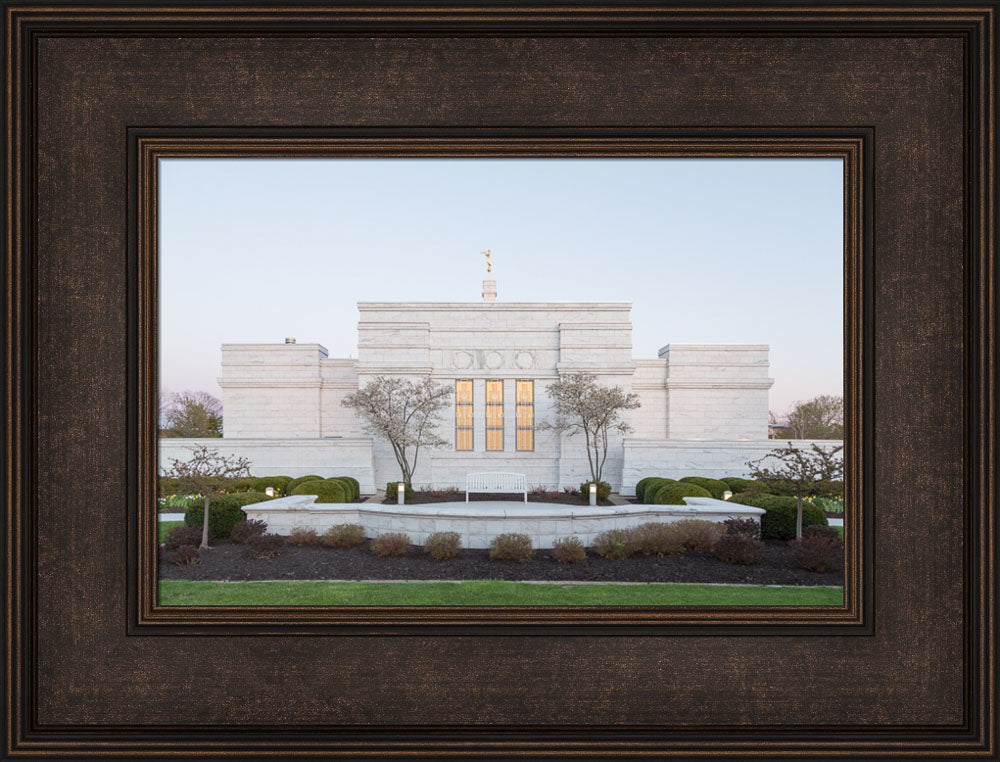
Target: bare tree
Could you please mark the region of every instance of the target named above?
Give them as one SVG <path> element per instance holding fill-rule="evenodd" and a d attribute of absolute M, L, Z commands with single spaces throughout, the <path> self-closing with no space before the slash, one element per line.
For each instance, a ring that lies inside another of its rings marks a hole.
<path fill-rule="evenodd" d="M 248 459 L 222 455 L 219 451 L 205 446 L 189 448 L 193 453 L 191 458 L 186 461 L 171 459 L 171 468 L 165 473 L 164 477 L 178 480 L 180 488 L 183 492 L 202 494 L 204 498 L 204 509 L 201 548 L 208 549 L 210 498 L 222 491 L 230 479 L 250 477 L 250 463 Z"/>
<path fill-rule="evenodd" d="M 165 401 L 161 398 L 160 413 L 163 424 L 160 435 L 166 437 L 222 437 L 222 404 L 217 398 L 205 392 L 197 391 L 185 391 L 180 393 L 170 394 Z"/>
<path fill-rule="evenodd" d="M 341 405 L 355 410 L 363 420 L 368 432 L 388 440 L 401 470 L 403 483 L 410 484 L 416 469 L 420 447 L 439 447 L 449 444 L 435 430 L 436 425 L 442 422 L 441 411 L 450 404 L 452 388 L 436 384 L 428 377 L 416 382 L 403 378 L 379 376 L 358 391 L 345 396 Z"/>
<path fill-rule="evenodd" d="M 535 427 L 539 430 L 551 430 L 559 432 L 568 432 L 569 437 L 579 432 L 584 433 L 589 464 L 593 481 L 600 481 L 607 455 L 609 431 L 616 431 L 623 434 L 630 432 L 632 427 L 619 419 L 623 410 L 640 408 L 639 395 L 625 392 L 621 387 L 606 387 L 598 385 L 594 374 L 578 373 L 566 375 L 548 386 L 547 392 L 553 402 L 556 418 L 554 422 L 541 422 Z"/>
<path fill-rule="evenodd" d="M 843 479 L 843 459 L 839 454 L 843 448 L 842 445 L 826 449 L 814 443 L 807 449 L 798 449 L 789 442 L 787 447 L 774 449 L 758 460 L 747 462 L 751 477 L 762 481 L 770 486 L 795 491 L 797 504 L 796 527 L 796 539 L 802 539 L 802 526 L 803 498 L 820 490 L 825 482 Z M 763 466 L 766 461 L 777 461 L 771 468 Z"/>
<path fill-rule="evenodd" d="M 810 400 L 796 402 L 787 417 L 786 428 L 786 435 L 796 439 L 843 439 L 844 403 L 842 396 L 820 395 Z"/>

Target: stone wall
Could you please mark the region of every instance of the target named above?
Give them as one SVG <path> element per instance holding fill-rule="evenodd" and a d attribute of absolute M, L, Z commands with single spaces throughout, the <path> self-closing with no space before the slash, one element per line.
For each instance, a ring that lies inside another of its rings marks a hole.
<path fill-rule="evenodd" d="M 677 479 L 687 476 L 699 476 L 713 478 L 727 476 L 748 477 L 747 461 L 758 459 L 770 451 L 787 445 L 787 440 L 741 441 L 718 442 L 714 441 L 642 441 L 630 439 L 625 441 L 621 494 L 631 496 L 635 494 L 635 485 L 642 478 L 652 476 Z M 816 444 L 828 449 L 843 443 L 839 441 L 815 440 Z M 808 448 L 814 440 L 793 440 L 792 444 L 799 448 Z"/>
<path fill-rule="evenodd" d="M 341 439 L 253 439 L 207 438 L 203 439 L 159 438 L 159 467 L 161 473 L 168 469 L 172 459 L 187 460 L 191 454 L 191 448 L 204 445 L 228 456 L 244 457 L 251 461 L 251 472 L 253 476 L 285 475 L 294 477 L 310 474 L 325 476 L 350 476 L 358 480 L 362 494 L 373 494 L 375 489 L 372 465 L 372 438 L 358 437 Z"/>

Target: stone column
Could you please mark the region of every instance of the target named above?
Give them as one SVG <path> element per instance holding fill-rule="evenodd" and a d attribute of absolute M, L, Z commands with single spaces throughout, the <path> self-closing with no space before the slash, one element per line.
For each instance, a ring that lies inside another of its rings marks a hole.
<path fill-rule="evenodd" d="M 483 281 L 482 294 L 482 298 L 484 302 L 495 302 L 497 298 L 496 280 L 487 279 Z"/>

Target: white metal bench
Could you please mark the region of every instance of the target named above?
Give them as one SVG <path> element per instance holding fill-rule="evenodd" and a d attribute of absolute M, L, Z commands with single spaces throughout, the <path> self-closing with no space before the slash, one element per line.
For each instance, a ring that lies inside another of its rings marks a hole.
<path fill-rule="evenodd" d="M 467 473 L 466 502 L 469 502 L 469 492 L 496 493 L 503 493 L 522 492 L 524 496 L 524 502 L 527 503 L 527 496 L 526 475 L 517 473 L 495 472 Z"/>

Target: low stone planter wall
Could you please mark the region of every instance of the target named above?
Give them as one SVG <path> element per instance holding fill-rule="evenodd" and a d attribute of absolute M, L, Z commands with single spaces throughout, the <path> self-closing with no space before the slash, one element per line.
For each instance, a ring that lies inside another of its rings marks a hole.
<path fill-rule="evenodd" d="M 387 532 L 401 532 L 407 534 L 415 545 L 422 545 L 433 532 L 458 532 L 465 548 L 487 548 L 498 534 L 519 533 L 530 535 L 534 549 L 549 549 L 557 538 L 575 535 L 588 547 L 597 535 L 609 529 L 626 529 L 648 522 L 660 521 L 665 522 L 694 518 L 721 522 L 734 517 L 759 519 L 764 510 L 708 498 L 686 498 L 685 506 L 641 505 L 598 507 L 575 507 L 552 504 L 505 501 L 454 502 L 399 506 L 374 503 L 346 504 L 316 504 L 315 496 L 299 495 L 246 506 L 242 508 L 249 518 L 266 521 L 269 533 L 288 534 L 294 527 L 311 527 L 321 534 L 334 525 L 347 523 L 362 524 L 368 537 Z"/>

